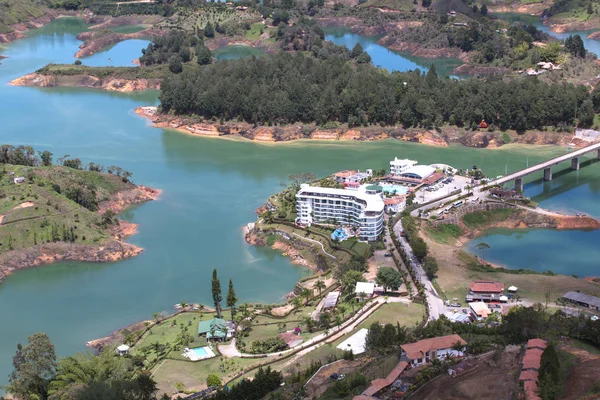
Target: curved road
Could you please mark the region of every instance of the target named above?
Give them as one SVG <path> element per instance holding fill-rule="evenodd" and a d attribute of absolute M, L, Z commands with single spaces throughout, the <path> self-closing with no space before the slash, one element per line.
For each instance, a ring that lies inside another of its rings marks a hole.
<path fill-rule="evenodd" d="M 429 320 L 437 320 L 443 313 L 444 315 L 445 307 L 443 301 L 426 275 L 424 270 L 414 255 L 411 247 L 406 239 L 400 235 L 403 228 L 401 220 L 399 220 L 394 227 L 394 231 L 402 247 L 410 260 L 410 265 L 413 269 L 417 278 L 421 282 L 425 289 L 425 295 L 426 295 L 429 307 Z"/>

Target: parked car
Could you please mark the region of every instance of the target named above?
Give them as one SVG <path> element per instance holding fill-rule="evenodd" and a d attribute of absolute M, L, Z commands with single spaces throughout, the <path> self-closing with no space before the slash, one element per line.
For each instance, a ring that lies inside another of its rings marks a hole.
<path fill-rule="evenodd" d="M 390 253 L 386 253 L 385 252 L 384 257 L 392 257 L 392 254 Z"/>

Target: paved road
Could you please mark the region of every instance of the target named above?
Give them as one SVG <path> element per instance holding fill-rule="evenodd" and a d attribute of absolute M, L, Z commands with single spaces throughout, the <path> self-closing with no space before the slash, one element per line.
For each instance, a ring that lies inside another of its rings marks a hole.
<path fill-rule="evenodd" d="M 585 147 L 560 156 L 551 159 L 528 168 L 509 174 L 502 178 L 498 179 L 493 182 L 495 184 L 502 184 L 516 179 L 558 164 L 565 161 L 587 154 L 589 152 L 594 151 L 600 149 L 600 143 L 596 143 Z"/>
<path fill-rule="evenodd" d="M 427 298 L 429 306 L 429 320 L 437 320 L 443 313 L 444 315 L 445 307 L 443 301 L 436 291 L 431 282 L 427 277 L 423 268 L 416 260 L 410 246 L 405 238 L 400 235 L 400 233 L 403 229 L 401 221 L 400 219 L 394 227 L 394 231 L 399 240 L 401 246 L 404 250 L 410 260 L 410 264 L 414 271 L 417 278 L 421 282 L 425 289 L 425 294 Z"/>

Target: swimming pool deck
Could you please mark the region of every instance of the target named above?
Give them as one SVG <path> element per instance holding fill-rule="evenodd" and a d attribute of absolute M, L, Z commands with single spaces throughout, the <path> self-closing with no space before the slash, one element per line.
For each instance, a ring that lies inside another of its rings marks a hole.
<path fill-rule="evenodd" d="M 191 360 L 192 361 L 200 361 L 200 360 L 212 358 L 216 356 L 215 354 L 210 347 L 206 346 L 204 347 L 200 347 L 206 352 L 206 356 L 199 356 L 195 351 L 195 349 L 192 349 L 186 348 L 183 353 L 182 356 L 187 358 Z"/>

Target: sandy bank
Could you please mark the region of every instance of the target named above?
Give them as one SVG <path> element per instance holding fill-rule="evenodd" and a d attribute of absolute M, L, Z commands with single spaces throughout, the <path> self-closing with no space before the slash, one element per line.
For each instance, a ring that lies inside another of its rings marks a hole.
<path fill-rule="evenodd" d="M 382 128 L 374 126 L 367 128 L 344 128 L 323 130 L 316 126 L 309 126 L 302 124 L 296 124 L 274 127 L 256 126 L 243 122 L 226 122 L 222 124 L 215 122 L 206 121 L 200 122 L 196 119 L 191 118 L 158 113 L 157 107 L 139 107 L 134 110 L 139 115 L 150 120 L 155 127 L 173 129 L 183 133 L 199 136 L 210 136 L 214 137 L 229 136 L 236 136 L 255 141 L 275 143 L 303 139 L 321 140 L 358 141 L 370 141 L 394 138 L 401 140 L 421 143 L 443 147 L 448 147 L 448 142 L 435 131 L 414 129 L 405 129 L 397 127 Z"/>
<path fill-rule="evenodd" d="M 548 26 L 553 32 L 560 33 L 566 33 L 576 31 L 582 31 L 600 29 L 600 18 L 594 18 L 584 21 L 573 21 L 566 19 L 555 19 L 551 17 L 551 18 L 545 20 L 544 25 Z M 598 31 L 588 36 L 588 38 L 593 39 L 600 40 L 600 35 L 597 35 Z"/>
<path fill-rule="evenodd" d="M 158 23 L 164 20 L 164 17 L 157 15 L 122 15 L 115 17 L 108 17 L 104 22 L 89 27 L 88 29 L 93 30 L 100 30 L 129 25 L 153 25 Z"/>
<path fill-rule="evenodd" d="M 547 215 L 521 209 L 515 209 L 515 212 L 510 215 L 507 219 L 476 228 L 477 229 L 470 228 L 465 225 L 461 221 L 459 225 L 464 233 L 457 241 L 457 246 L 462 246 L 485 231 L 492 228 L 521 229 L 539 228 L 546 229 L 567 229 L 590 230 L 600 229 L 600 221 L 590 217 Z"/>
<path fill-rule="evenodd" d="M 119 221 L 118 225 L 109 230 L 113 239 L 101 244 L 92 244 L 59 242 L 42 244 L 23 249 L 14 250 L 0 255 L 0 282 L 9 274 L 16 270 L 39 266 L 61 261 L 78 261 L 104 263 L 111 262 L 134 257 L 142 253 L 144 249 L 122 241 L 137 232 L 137 225 L 124 221 Z M 98 213 L 102 213 L 109 209 L 116 213 L 121 212 L 130 205 L 137 204 L 156 199 L 160 194 L 160 190 L 140 186 L 133 189 L 115 194 L 111 199 L 100 204 Z"/>
<path fill-rule="evenodd" d="M 89 75 L 44 75 L 37 73 L 32 73 L 19 78 L 10 82 L 11 85 L 16 86 L 51 87 L 75 87 L 99 89 L 108 91 L 129 92 L 145 90 L 156 90 L 160 89 L 161 79 L 129 79 L 111 78 L 101 79 L 97 77 Z"/>

